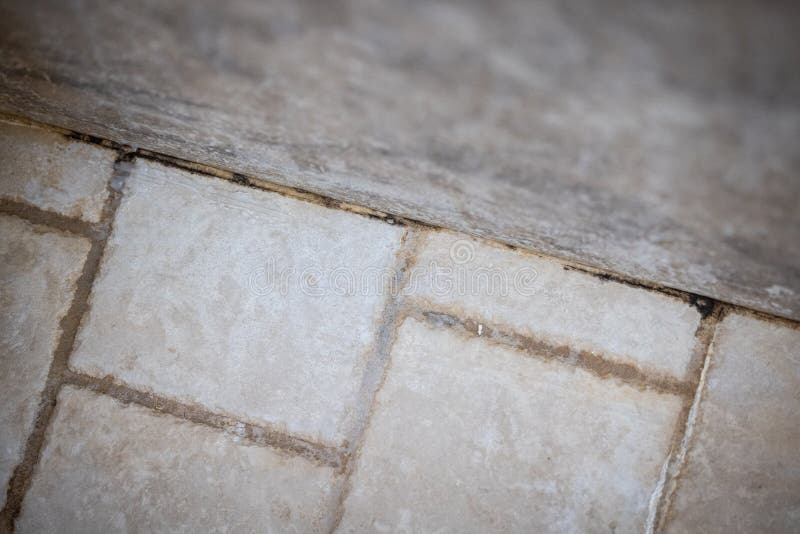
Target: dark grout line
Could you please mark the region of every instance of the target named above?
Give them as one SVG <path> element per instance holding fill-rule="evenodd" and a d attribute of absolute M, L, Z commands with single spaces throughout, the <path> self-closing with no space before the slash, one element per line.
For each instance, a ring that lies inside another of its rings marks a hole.
<path fill-rule="evenodd" d="M 692 382 L 693 386 L 692 396 L 685 399 L 672 438 L 670 450 L 666 459 L 659 482 L 652 495 L 646 530 L 647 534 L 661 532 L 665 526 L 679 479 L 691 442 L 694 425 L 702 398 L 708 371 L 712 362 L 714 340 L 719 325 L 731 308 L 716 303 L 711 311 L 698 328 L 696 352 L 700 356 L 694 369 Z"/>
<path fill-rule="evenodd" d="M 102 225 L 89 222 L 74 218 L 69 217 L 33 206 L 25 203 L 7 199 L 0 199 L 0 213 L 17 217 L 25 220 L 33 224 L 45 226 L 75 235 L 86 237 L 93 240 L 102 236 Z"/>
<path fill-rule="evenodd" d="M 702 317 L 694 333 L 695 342 L 689 364 L 687 372 L 691 378 L 690 381 L 692 394 L 696 391 L 707 357 L 709 348 L 718 325 L 721 321 L 724 315 L 726 308 L 722 303 L 716 302 L 712 302 L 711 308 Z"/>
<path fill-rule="evenodd" d="M 19 515 L 26 492 L 30 486 L 35 469 L 38 463 L 48 427 L 53 414 L 67 365 L 82 318 L 89 306 L 89 298 L 94 280 L 99 268 L 105 247 L 113 225 L 114 216 L 121 200 L 119 189 L 112 186 L 127 176 L 128 166 L 132 158 L 131 154 L 123 153 L 116 160 L 112 174 L 107 185 L 109 195 L 104 205 L 100 223 L 92 226 L 91 234 L 93 238 L 68 311 L 62 318 L 59 326 L 61 332 L 41 395 L 38 409 L 31 432 L 24 446 L 22 460 L 15 468 L 7 487 L 6 504 L 0 514 L 0 529 L 6 532 L 13 532 L 15 519 Z M 25 210 L 42 222 L 65 222 L 59 217 L 54 217 L 50 214 L 41 210 Z"/>
<path fill-rule="evenodd" d="M 142 159 L 153 161 L 165 166 L 200 175 L 224 180 L 245 187 L 315 204 L 326 208 L 344 211 L 391 224 L 403 226 L 430 226 L 423 223 L 351 203 L 299 188 L 285 186 L 259 178 L 252 178 L 240 173 L 225 170 L 144 149 L 137 149 L 137 156 Z"/>
<path fill-rule="evenodd" d="M 182 402 L 132 388 L 110 376 L 98 378 L 68 369 L 64 373 L 64 384 L 106 395 L 126 404 L 135 404 L 160 413 L 168 414 L 177 418 L 226 432 L 242 438 L 255 445 L 276 449 L 307 459 L 317 464 L 339 469 L 343 462 L 340 450 L 336 447 L 319 444 L 278 431 L 263 425 L 252 424 L 229 416 L 212 412 L 201 406 Z"/>
<path fill-rule="evenodd" d="M 146 149 L 133 147 L 116 142 L 7 113 L 0 112 L 0 119 L 18 122 L 29 126 L 48 129 L 71 139 L 125 152 L 134 152 L 138 158 L 154 161 L 164 165 L 201 175 L 225 180 L 240 185 L 293 198 L 387 222 L 419 229 L 448 231 L 469 236 L 491 245 L 555 262 L 565 269 L 580 272 L 607 281 L 614 282 L 680 299 L 698 309 L 702 316 L 707 315 L 710 308 L 718 301 L 733 310 L 753 315 L 761 319 L 780 323 L 791 328 L 800 328 L 800 320 L 752 309 L 745 306 L 698 294 L 690 291 L 669 287 L 662 284 L 614 272 L 584 264 L 572 259 L 561 258 L 518 245 L 425 222 L 336 199 L 325 194 L 284 185 L 264 178 L 251 177 L 241 173 L 223 169 Z M 278 176 L 278 172 L 271 175 Z"/>
<path fill-rule="evenodd" d="M 376 397 L 384 382 L 388 370 L 391 350 L 396 338 L 398 328 L 403 320 L 403 290 L 408 283 L 413 269 L 416 264 L 420 234 L 411 229 L 404 235 L 398 257 L 399 269 L 395 269 L 395 278 L 389 282 L 392 286 L 387 293 L 389 297 L 383 312 L 374 345 L 374 349 L 363 374 L 357 400 L 355 404 L 360 413 L 353 428 L 348 432 L 347 455 L 338 497 L 334 503 L 335 508 L 331 512 L 332 521 L 328 532 L 332 534 L 338 527 L 343 517 L 345 502 L 352 488 L 351 479 L 364 443 L 365 435 L 374 410 Z"/>
<path fill-rule="evenodd" d="M 555 345 L 542 339 L 508 330 L 503 330 L 481 320 L 457 317 L 447 312 L 433 309 L 415 309 L 409 311 L 409 316 L 433 326 L 453 329 L 463 336 L 473 338 L 481 337 L 489 342 L 494 343 L 522 352 L 528 356 L 540 359 L 557 361 L 580 368 L 602 379 L 614 379 L 638 389 L 649 389 L 660 393 L 671 394 L 686 398 L 691 396 L 693 389 L 691 383 L 668 376 L 645 371 L 633 364 L 615 361 L 606 355 L 602 355 L 586 350 L 579 350 L 567 345 Z"/>

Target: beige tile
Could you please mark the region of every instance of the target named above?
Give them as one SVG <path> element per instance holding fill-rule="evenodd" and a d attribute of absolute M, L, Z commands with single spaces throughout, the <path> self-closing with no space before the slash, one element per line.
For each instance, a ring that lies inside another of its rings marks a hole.
<path fill-rule="evenodd" d="M 116 153 L 107 149 L 81 142 L 71 141 L 59 134 L 38 128 L 0 120 L 0 178 L 0 197 L 32 204 L 42 209 L 96 223 L 101 216 L 103 205 L 107 197 L 106 184 L 111 176 Z"/>
<path fill-rule="evenodd" d="M 534 256 L 491 246 L 463 236 L 446 232 L 432 232 L 427 235 L 418 258 L 417 269 L 418 275 L 412 287 L 415 295 L 434 306 L 485 321 L 488 327 L 509 328 L 523 334 L 543 338 L 551 343 L 599 353 L 612 360 L 635 365 L 648 372 L 685 380 L 692 355 L 700 314 L 696 309 L 675 298 L 564 269 L 559 263 Z"/>
<path fill-rule="evenodd" d="M 317 466 L 302 458 L 287 456 L 271 449 L 238 442 L 235 437 L 207 427 L 153 412 L 135 405 L 124 405 L 114 399 L 67 387 L 62 392 L 37 472 L 24 502 L 18 525 L 18 532 L 244 532 L 320 532 L 327 526 L 334 472 L 332 468 Z"/>
<path fill-rule="evenodd" d="M 378 221 L 150 163 L 138 162 L 128 183 L 103 264 L 91 298 L 91 311 L 79 335 L 72 365 L 93 375 L 113 374 L 128 384 L 259 423 L 269 423 L 297 435 L 331 444 L 342 442 L 366 359 L 370 354 L 386 298 L 382 287 L 369 287 L 361 278 L 381 280 L 383 270 L 393 266 L 403 230 Z M 274 276 L 275 286 L 270 288 L 266 270 L 287 274 Z M 344 288 L 349 276 L 359 286 Z"/>
<path fill-rule="evenodd" d="M 433 328 L 408 318 L 401 328 L 352 479 L 340 532 L 520 532 L 643 531 L 650 498 L 666 456 L 682 401 L 676 397 L 632 388 L 556 362 L 541 360 L 493 345 L 480 338 L 465 339 L 451 330 Z"/>
<path fill-rule="evenodd" d="M 685 467 L 680 475 L 667 532 L 797 532 L 800 527 L 800 367 L 800 331 L 735 313 L 724 320 L 715 339 L 711 363 Z"/>
<path fill-rule="evenodd" d="M 0 416 L 0 489 L 0 507 L 4 503 L 6 496 L 5 488 L 15 467 L 21 459 L 25 442 L 31 430 L 54 351 L 60 334 L 59 322 L 68 309 L 90 245 L 86 239 L 48 230 L 13 217 L 0 215 L 0 319 Z"/>

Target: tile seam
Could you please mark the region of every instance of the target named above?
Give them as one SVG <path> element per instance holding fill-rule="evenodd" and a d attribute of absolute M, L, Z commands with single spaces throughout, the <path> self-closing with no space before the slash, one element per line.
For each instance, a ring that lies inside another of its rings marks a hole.
<path fill-rule="evenodd" d="M 659 393 L 676 395 L 684 399 L 692 395 L 692 382 L 643 370 L 634 364 L 615 361 L 607 355 L 582 349 L 576 349 L 568 345 L 556 345 L 542 338 L 499 328 L 486 321 L 470 317 L 462 318 L 440 309 L 424 304 L 420 306 L 418 302 L 409 312 L 409 316 L 413 317 L 429 325 L 451 329 L 463 336 L 472 339 L 480 338 L 507 348 L 522 352 L 525 356 L 545 361 L 552 361 L 582 369 L 602 380 L 614 380 L 634 388 L 651 390 Z"/>
<path fill-rule="evenodd" d="M 101 238 L 103 230 L 102 223 L 93 223 L 77 218 L 73 218 L 20 201 L 3 198 L 0 202 L 0 213 L 6 215 L 13 216 L 27 221 L 33 224 L 46 227 L 72 235 L 84 237 L 93 240 Z"/>
<path fill-rule="evenodd" d="M 731 309 L 718 303 L 708 319 L 703 338 L 698 342 L 704 354 L 694 382 L 696 384 L 692 397 L 685 401 L 679 418 L 679 422 L 674 431 L 670 451 L 667 455 L 660 478 L 651 496 L 649 511 L 645 530 L 647 534 L 662 532 L 665 528 L 671 506 L 676 493 L 679 479 L 686 462 L 686 458 L 691 447 L 694 430 L 705 390 L 708 372 L 713 362 L 714 345 L 719 325 Z"/>
<path fill-rule="evenodd" d="M 130 163 L 135 156 L 120 149 L 106 185 L 108 195 L 103 207 L 100 222 L 92 226 L 91 244 L 75 286 L 68 309 L 60 319 L 58 341 L 52 354 L 45 384 L 40 394 L 38 406 L 31 430 L 22 449 L 22 458 L 15 467 L 6 489 L 6 503 L 0 514 L 0 530 L 10 533 L 14 531 L 16 519 L 21 511 L 24 498 L 29 488 L 41 455 L 47 432 L 56 407 L 57 397 L 62 386 L 67 365 L 81 321 L 89 306 L 90 294 L 103 257 L 108 238 L 113 227 L 114 218 L 121 199 L 121 185 L 127 176 Z M 36 212 L 39 221 L 51 222 L 55 219 L 41 211 Z"/>
<path fill-rule="evenodd" d="M 75 141 L 88 143 L 123 151 L 134 151 L 137 158 L 153 161 L 196 174 L 221 179 L 244 186 L 265 191 L 370 218 L 381 220 L 389 224 L 397 224 L 420 229 L 446 231 L 474 238 L 493 246 L 514 251 L 523 255 L 529 255 L 559 264 L 563 269 L 580 272 L 606 281 L 610 281 L 675 298 L 695 307 L 704 315 L 710 304 L 718 302 L 731 309 L 756 316 L 768 321 L 781 323 L 795 329 L 800 329 L 800 320 L 763 311 L 739 304 L 619 273 L 585 264 L 578 261 L 547 254 L 534 249 L 506 243 L 497 239 L 473 234 L 430 223 L 385 212 L 331 197 L 324 194 L 295 187 L 282 185 L 264 178 L 250 177 L 245 174 L 187 160 L 183 158 L 125 144 L 0 111 L 0 119 L 51 130 Z M 266 173 L 275 176 L 283 175 L 276 172 Z"/>
<path fill-rule="evenodd" d="M 273 449 L 304 458 L 315 464 L 338 469 L 342 462 L 342 454 L 338 447 L 318 443 L 276 430 L 266 425 L 260 425 L 238 419 L 230 415 L 217 413 L 198 404 L 184 402 L 132 387 L 115 379 L 113 375 L 97 377 L 67 368 L 64 374 L 63 384 L 113 398 L 125 404 L 134 404 L 148 409 L 156 413 L 168 415 L 180 420 L 204 426 L 241 439 L 252 445 Z"/>
<path fill-rule="evenodd" d="M 378 394 L 384 383 L 390 366 L 391 350 L 396 340 L 398 329 L 404 318 L 404 297 L 403 292 L 410 280 L 411 273 L 417 262 L 421 237 L 421 232 L 410 229 L 406 235 L 399 254 L 399 270 L 395 269 L 397 279 L 393 282 L 396 293 L 392 294 L 384 309 L 378 337 L 375 343 L 373 353 L 370 359 L 372 364 L 372 373 L 365 372 L 359 397 L 360 408 L 363 412 L 362 419 L 351 429 L 346 461 L 343 467 L 343 475 L 333 507 L 330 526 L 327 532 L 331 534 L 337 530 L 344 516 L 346 500 L 352 488 L 352 479 L 364 442 L 368 427 L 373 415 Z"/>

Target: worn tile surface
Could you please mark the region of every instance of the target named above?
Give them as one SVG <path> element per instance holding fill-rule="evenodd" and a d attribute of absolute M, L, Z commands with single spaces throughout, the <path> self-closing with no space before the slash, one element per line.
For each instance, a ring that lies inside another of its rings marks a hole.
<path fill-rule="evenodd" d="M 797 532 L 800 521 L 800 362 L 800 330 L 769 323 L 742 315 L 732 315 L 724 320 L 716 337 L 711 364 L 686 466 L 679 480 L 667 532 Z"/>
<path fill-rule="evenodd" d="M 486 327 L 504 329 L 546 340 L 551 344 L 596 352 L 611 360 L 632 364 L 649 372 L 685 380 L 695 344 L 695 332 L 701 318 L 697 309 L 675 298 L 564 269 L 559 263 L 489 245 L 449 232 L 430 232 L 422 241 L 415 269 L 413 293 L 423 307 L 431 306 L 486 322 Z"/>
<path fill-rule="evenodd" d="M 427 532 L 520 532 L 643 531 L 651 493 L 657 482 L 681 405 L 677 397 L 635 389 L 610 380 L 602 380 L 581 370 L 552 361 L 544 361 L 493 345 L 480 338 L 466 339 L 449 330 L 432 329 L 408 318 L 401 328 L 353 477 L 340 532 L 388 531 Z"/>
<path fill-rule="evenodd" d="M 29 203 L 45 210 L 53 211 L 66 216 L 80 218 L 90 222 L 97 222 L 101 215 L 104 202 L 107 197 L 106 185 L 111 175 L 116 154 L 113 151 L 81 142 L 68 140 L 60 134 L 11 122 L 0 120 L 0 198 Z"/>
<path fill-rule="evenodd" d="M 296 434 L 334 444 L 342 440 L 365 360 L 370 354 L 385 300 L 380 273 L 393 266 L 403 230 L 382 222 L 150 163 L 139 161 L 127 185 L 91 300 L 91 311 L 79 333 L 72 365 L 98 377 L 111 374 L 131 385 L 261 423 L 268 423 Z"/>
<path fill-rule="evenodd" d="M 585 1 L 377 2 L 366 0 L 283 2 L 190 0 L 126 2 L 48 0 L 31 9 L 27 1 L 9 0 L 0 7 L 0 109 L 147 148 L 305 188 L 376 208 L 521 245 L 622 273 L 800 319 L 799 161 L 796 140 L 800 135 L 799 3 L 718 0 L 659 3 L 628 0 Z"/>
<path fill-rule="evenodd" d="M 332 468 L 317 466 L 302 458 L 288 456 L 268 448 L 249 445 L 217 430 L 153 412 L 135 405 L 124 405 L 114 399 L 67 387 L 60 393 L 56 415 L 47 438 L 40 465 L 24 503 L 16 531 L 34 533 L 57 532 L 105 533 L 110 532 L 321 532 L 325 528 L 334 475 Z"/>
<path fill-rule="evenodd" d="M 31 430 L 54 351 L 60 334 L 59 322 L 68 309 L 89 248 L 88 240 L 47 230 L 13 217 L 0 215 L 0 489 L 0 507 L 6 500 L 6 487 L 14 468 L 20 460 L 25 442 Z"/>

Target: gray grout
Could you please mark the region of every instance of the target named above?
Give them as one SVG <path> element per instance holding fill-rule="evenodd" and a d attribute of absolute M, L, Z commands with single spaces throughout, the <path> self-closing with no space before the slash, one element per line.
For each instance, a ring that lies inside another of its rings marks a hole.
<path fill-rule="evenodd" d="M 403 292 L 410 279 L 411 273 L 416 263 L 420 236 L 419 232 L 409 229 L 403 237 L 397 260 L 400 268 L 394 270 L 395 278 L 389 282 L 393 286 L 387 292 L 388 300 L 383 312 L 371 357 L 363 375 L 356 408 L 360 416 L 348 434 L 348 444 L 347 455 L 343 476 L 338 488 L 338 497 L 334 501 L 335 508 L 331 512 L 332 519 L 329 532 L 333 533 L 341 522 L 344 512 L 344 505 L 351 488 L 351 481 L 373 411 L 376 397 L 385 379 L 388 369 L 391 350 L 395 340 L 398 328 L 404 317 L 402 312 L 404 300 Z"/>

